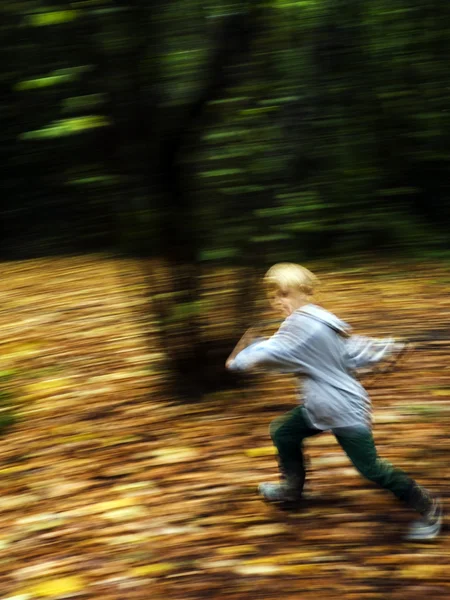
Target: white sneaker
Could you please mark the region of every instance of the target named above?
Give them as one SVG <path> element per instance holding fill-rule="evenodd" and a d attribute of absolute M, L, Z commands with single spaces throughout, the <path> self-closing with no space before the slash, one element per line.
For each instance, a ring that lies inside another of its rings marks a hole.
<path fill-rule="evenodd" d="M 433 539 L 437 537 L 441 531 L 443 514 L 442 506 L 439 499 L 434 499 L 432 506 L 423 516 L 412 523 L 405 539 L 411 541 L 425 541 Z"/>
<path fill-rule="evenodd" d="M 277 502 L 281 503 L 286 502 L 286 503 L 297 502 L 302 498 L 302 491 L 298 488 L 284 482 L 278 484 L 270 483 L 261 483 L 258 488 L 259 492 L 267 502 Z"/>

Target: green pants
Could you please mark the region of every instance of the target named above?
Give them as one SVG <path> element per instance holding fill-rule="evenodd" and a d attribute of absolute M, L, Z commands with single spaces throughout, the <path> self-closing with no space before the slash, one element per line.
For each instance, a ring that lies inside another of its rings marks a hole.
<path fill-rule="evenodd" d="M 357 470 L 362 476 L 394 494 L 397 498 L 410 504 L 411 490 L 417 486 L 414 481 L 401 470 L 395 468 L 389 463 L 378 457 L 372 433 L 369 428 L 359 427 L 341 428 L 333 430 L 335 437 Z M 291 477 L 303 487 L 305 476 L 305 469 L 302 445 L 305 438 L 322 433 L 322 431 L 312 427 L 304 408 L 299 406 L 271 424 L 270 431 L 273 442 L 277 449 L 281 472 L 287 478 Z M 419 506 L 412 507 L 421 510 Z"/>

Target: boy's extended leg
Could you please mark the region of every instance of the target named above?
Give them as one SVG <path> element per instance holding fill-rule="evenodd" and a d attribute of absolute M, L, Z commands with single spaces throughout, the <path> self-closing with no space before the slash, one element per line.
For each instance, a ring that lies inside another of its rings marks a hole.
<path fill-rule="evenodd" d="M 272 440 L 278 451 L 278 459 L 282 480 L 280 484 L 264 483 L 259 486 L 259 491 L 267 501 L 278 502 L 292 502 L 301 498 L 305 480 L 305 468 L 302 447 L 303 439 L 321 433 L 319 429 L 312 428 L 302 406 L 294 409 L 282 417 L 274 420 L 270 427 L 270 433 Z"/>
<path fill-rule="evenodd" d="M 341 428 L 333 430 L 336 438 L 358 471 L 369 480 L 390 491 L 400 500 L 418 512 L 423 517 L 413 524 L 408 535 L 408 539 L 415 540 L 431 539 L 437 536 L 441 527 L 442 513 L 439 501 L 433 498 L 427 490 L 420 486 L 403 471 L 394 467 L 388 462 L 378 457 L 372 433 L 368 428 Z"/>

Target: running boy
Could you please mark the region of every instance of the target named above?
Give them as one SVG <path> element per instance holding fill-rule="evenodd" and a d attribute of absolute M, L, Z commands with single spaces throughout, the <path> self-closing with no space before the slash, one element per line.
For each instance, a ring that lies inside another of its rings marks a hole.
<path fill-rule="evenodd" d="M 421 515 L 411 526 L 406 537 L 410 540 L 427 540 L 436 537 L 441 530 L 442 512 L 440 501 L 400 470 L 378 457 L 371 429 L 371 403 L 366 391 L 353 374 L 359 369 L 370 367 L 381 361 L 400 354 L 406 346 L 391 339 L 379 340 L 350 335 L 351 328 L 331 313 L 311 302 L 318 280 L 310 271 L 300 265 L 281 263 L 270 268 L 263 281 L 272 306 L 287 317 L 277 332 L 267 340 L 251 340 L 249 335 L 245 334 L 225 364 L 230 370 L 243 371 L 259 369 L 293 374 L 302 377 L 303 404 L 286 414 L 281 423 L 279 418 L 271 424 L 270 433 L 278 452 L 281 480 L 280 484 L 262 483 L 258 489 L 267 502 L 294 502 L 301 498 L 305 479 L 305 470 L 302 452 L 303 439 L 330 429 L 358 472 L 369 480 L 390 491 L 398 498 Z"/>

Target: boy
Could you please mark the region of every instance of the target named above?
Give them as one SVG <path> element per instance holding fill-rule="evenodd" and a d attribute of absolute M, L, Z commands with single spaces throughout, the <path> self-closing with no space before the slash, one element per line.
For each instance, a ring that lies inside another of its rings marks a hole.
<path fill-rule="evenodd" d="M 259 486 L 260 493 L 268 502 L 295 502 L 301 498 L 305 479 L 305 470 L 302 452 L 302 442 L 307 437 L 331 430 L 357 470 L 369 480 L 390 491 L 399 499 L 418 512 L 422 516 L 411 524 L 406 540 L 429 540 L 437 536 L 441 530 L 442 512 L 440 501 L 404 473 L 378 457 L 371 430 L 371 408 L 368 394 L 353 374 L 357 369 L 369 368 L 382 360 L 399 356 L 406 346 L 391 339 L 379 340 L 350 335 L 351 328 L 334 315 L 311 302 L 318 280 L 310 271 L 300 265 L 281 263 L 273 266 L 267 273 L 264 282 L 272 307 L 287 317 L 277 332 L 267 340 L 251 340 L 251 333 L 245 334 L 225 364 L 229 370 L 243 371 L 261 369 L 293 374 L 302 377 L 303 404 L 288 413 L 282 422 L 278 418 L 271 424 L 270 433 L 277 450 L 282 478 L 279 484 L 264 483 Z"/>

